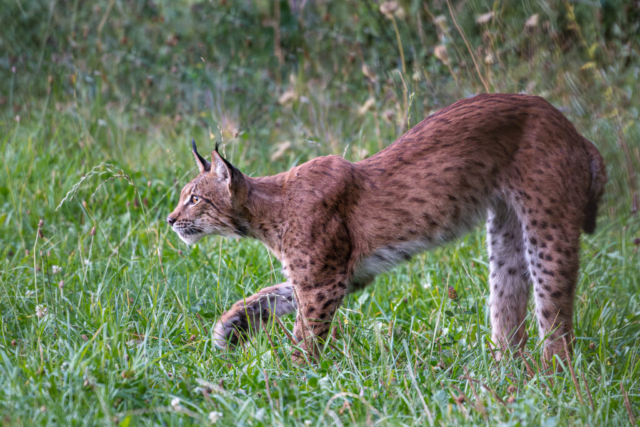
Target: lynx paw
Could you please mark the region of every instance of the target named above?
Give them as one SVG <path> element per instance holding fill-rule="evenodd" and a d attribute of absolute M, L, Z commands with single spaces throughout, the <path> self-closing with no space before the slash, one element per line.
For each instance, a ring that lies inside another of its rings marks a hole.
<path fill-rule="evenodd" d="M 219 349 L 225 349 L 236 346 L 247 338 L 251 332 L 251 328 L 255 329 L 257 325 L 249 325 L 246 313 L 243 311 L 234 312 L 230 311 L 223 314 L 221 318 L 216 324 L 213 331 L 213 342 Z"/>
<path fill-rule="evenodd" d="M 263 289 L 255 295 L 235 303 L 229 311 L 225 312 L 215 326 L 213 332 L 213 342 L 220 350 L 235 346 L 244 341 L 253 333 L 259 330 L 261 322 L 267 321 L 271 315 L 282 316 L 295 311 L 296 305 L 294 300 L 292 287 L 286 283 Z"/>

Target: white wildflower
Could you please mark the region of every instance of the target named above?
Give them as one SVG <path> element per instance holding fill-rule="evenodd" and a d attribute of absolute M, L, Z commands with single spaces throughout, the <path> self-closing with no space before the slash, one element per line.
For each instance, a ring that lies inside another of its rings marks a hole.
<path fill-rule="evenodd" d="M 46 306 L 42 305 L 38 305 L 37 307 L 36 305 L 36 316 L 40 319 L 45 317 L 49 314 L 48 309 Z"/>
<path fill-rule="evenodd" d="M 494 53 L 489 52 L 485 57 L 484 59 L 485 63 L 490 65 L 495 63 L 495 56 L 492 54 Z"/>
<path fill-rule="evenodd" d="M 440 26 L 442 25 L 446 25 L 447 19 L 445 15 L 440 15 L 434 18 L 434 22 L 435 24 Z"/>
<path fill-rule="evenodd" d="M 213 411 L 209 413 L 208 418 L 211 423 L 215 423 L 224 415 L 220 412 Z"/>
<path fill-rule="evenodd" d="M 449 59 L 447 50 L 445 46 L 443 45 L 439 45 L 434 48 L 434 55 L 440 60 L 446 64 L 447 64 Z"/>
<path fill-rule="evenodd" d="M 171 400 L 171 405 L 174 410 L 179 410 L 181 409 L 180 400 L 179 398 L 175 398 Z"/>
<path fill-rule="evenodd" d="M 290 88 L 281 95 L 280 96 L 278 100 L 279 104 L 283 105 L 287 104 L 292 103 L 298 98 L 298 96 L 293 88 Z"/>
<path fill-rule="evenodd" d="M 386 17 L 390 18 L 394 15 L 400 19 L 405 19 L 406 14 L 403 8 L 395 1 L 386 1 L 380 5 L 380 12 L 386 16 Z"/>
<path fill-rule="evenodd" d="M 362 68 L 361 68 L 364 75 L 368 78 L 373 82 L 376 82 L 376 76 L 372 69 L 367 64 L 363 63 Z"/>
<path fill-rule="evenodd" d="M 58 274 L 62 272 L 62 267 L 55 265 L 53 265 L 51 269 L 52 274 Z"/>
<path fill-rule="evenodd" d="M 495 12 L 491 11 L 478 16 L 476 19 L 476 23 L 479 25 L 485 24 L 491 21 L 494 17 L 494 13 Z"/>
<path fill-rule="evenodd" d="M 530 29 L 535 28 L 538 24 L 539 19 L 539 15 L 537 14 L 535 14 L 530 17 L 529 17 L 525 23 L 525 28 Z"/>

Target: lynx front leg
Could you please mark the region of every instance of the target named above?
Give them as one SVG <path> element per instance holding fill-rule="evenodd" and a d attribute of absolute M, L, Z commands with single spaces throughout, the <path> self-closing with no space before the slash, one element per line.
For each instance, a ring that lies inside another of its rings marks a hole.
<path fill-rule="evenodd" d="M 237 302 L 226 312 L 222 316 L 214 328 L 214 344 L 218 347 L 223 349 L 230 345 L 238 345 L 239 338 L 244 339 L 259 330 L 261 323 L 268 321 L 270 314 L 274 313 L 279 317 L 295 312 L 296 304 L 291 283 L 285 282 L 280 284 L 263 289 L 250 297 Z"/>
<path fill-rule="evenodd" d="M 310 360 L 318 357 L 322 346 L 329 332 L 333 317 L 340 306 L 346 294 L 346 283 L 342 280 L 337 280 L 326 283 L 317 288 L 312 287 L 296 289 L 296 294 L 299 308 L 293 334 L 300 347 L 308 353 Z M 297 350 L 293 356 L 295 361 L 304 362 L 304 356 Z"/>
<path fill-rule="evenodd" d="M 338 213 L 347 196 L 341 192 L 345 189 L 330 178 L 323 175 L 322 180 L 326 193 L 322 199 L 309 198 L 287 205 L 294 208 L 290 213 L 289 230 L 283 240 L 284 270 L 293 286 L 298 305 L 298 312 L 294 329 L 294 338 L 305 355 L 298 351 L 293 354 L 293 360 L 302 363 L 306 357 L 312 360 L 319 354 L 322 345 L 328 334 L 333 317 L 347 292 L 349 260 L 352 254 L 352 247 L 349 231 L 344 221 Z M 314 180 L 311 185 L 318 183 Z"/>

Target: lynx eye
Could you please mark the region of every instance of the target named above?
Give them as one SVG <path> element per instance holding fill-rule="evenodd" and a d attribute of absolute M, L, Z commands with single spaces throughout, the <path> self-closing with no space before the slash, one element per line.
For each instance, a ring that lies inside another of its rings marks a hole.
<path fill-rule="evenodd" d="M 194 206 L 200 202 L 200 198 L 198 196 L 192 195 L 190 201 Z"/>

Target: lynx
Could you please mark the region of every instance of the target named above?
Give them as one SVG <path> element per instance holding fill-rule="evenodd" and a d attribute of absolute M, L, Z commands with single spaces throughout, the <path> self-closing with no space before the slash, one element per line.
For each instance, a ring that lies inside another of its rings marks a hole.
<path fill-rule="evenodd" d="M 573 306 L 578 270 L 581 231 L 591 233 L 595 230 L 597 209 L 607 178 L 602 157 L 593 144 L 580 135 L 564 115 L 540 97 L 510 94 L 486 94 L 459 101 L 429 116 L 381 152 L 354 164 L 338 156 L 319 157 L 276 176 L 250 177 L 243 174 L 220 155 L 216 146 L 210 162 L 199 156 L 194 141 L 192 145 L 200 174 L 183 188 L 177 208 L 168 216 L 168 222 L 183 241 L 190 245 L 207 235 L 258 238 L 281 262 L 286 281 L 235 303 L 215 325 L 214 338 L 219 348 L 237 344 L 259 329 L 262 322 L 297 311 L 293 335 L 302 351 L 317 357 L 320 343 L 327 338 L 333 317 L 347 294 L 366 287 L 379 274 L 421 252 L 458 238 L 486 217 L 490 293 L 489 306 L 493 345 L 503 350 L 509 347 L 516 351 L 526 343 L 525 321 L 529 296 L 532 288 L 544 358 L 564 357 L 567 342 L 570 350 L 573 342 Z M 300 360 L 302 352 L 296 351 L 293 357 Z"/>

